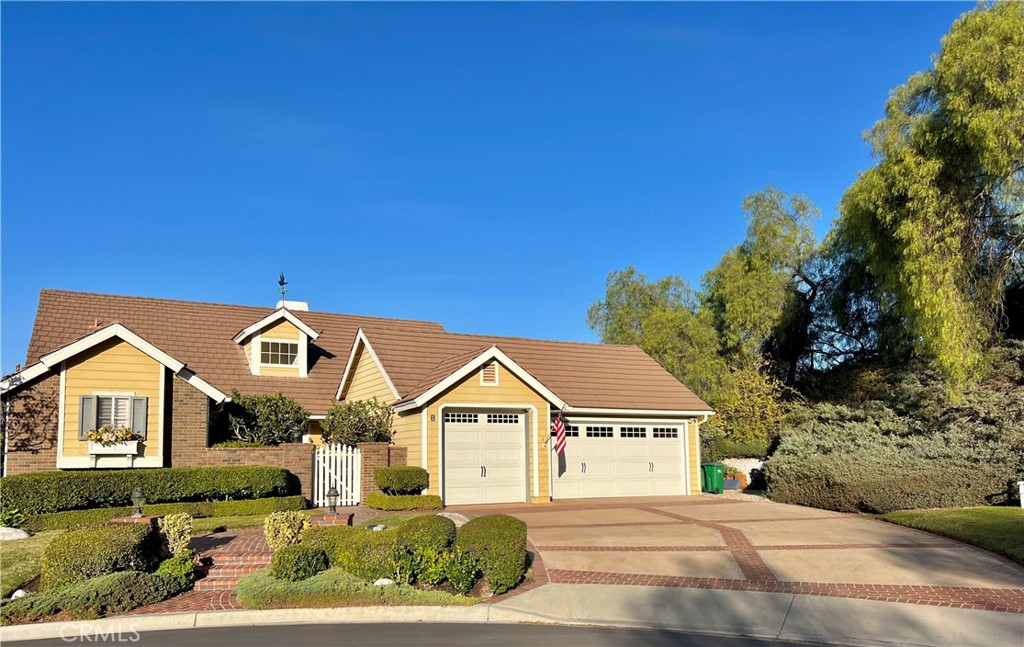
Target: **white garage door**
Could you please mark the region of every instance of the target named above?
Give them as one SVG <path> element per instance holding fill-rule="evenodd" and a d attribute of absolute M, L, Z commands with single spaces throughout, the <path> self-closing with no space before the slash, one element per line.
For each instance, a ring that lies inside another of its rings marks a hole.
<path fill-rule="evenodd" d="M 610 423 L 568 424 L 564 466 L 564 472 L 560 474 L 559 460 L 557 454 L 552 453 L 553 498 L 574 498 L 685 494 L 685 427 L 681 424 L 657 425 L 632 422 L 628 424 Z"/>
<path fill-rule="evenodd" d="M 522 502 L 526 500 L 526 414 L 518 412 L 464 412 L 450 411 L 444 413 L 444 500 L 447 505 Z"/>

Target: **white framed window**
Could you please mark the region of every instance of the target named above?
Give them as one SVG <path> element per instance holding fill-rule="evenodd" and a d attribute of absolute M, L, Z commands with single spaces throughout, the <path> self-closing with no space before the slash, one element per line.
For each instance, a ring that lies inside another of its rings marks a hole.
<path fill-rule="evenodd" d="M 116 428 L 131 425 L 131 396 L 105 396 L 101 395 L 96 397 L 96 428 L 109 424 Z"/>
<path fill-rule="evenodd" d="M 653 438 L 678 438 L 678 428 L 670 427 L 655 427 L 652 431 Z"/>
<path fill-rule="evenodd" d="M 647 431 L 645 427 L 620 427 L 620 437 L 625 438 L 645 438 Z"/>
<path fill-rule="evenodd" d="M 261 340 L 260 351 L 260 362 L 262 366 L 268 366 L 291 367 L 296 366 L 299 353 L 299 343 L 295 341 L 289 341 L 265 340 Z"/>
<path fill-rule="evenodd" d="M 579 437 L 579 425 L 565 425 L 565 433 L 566 437 Z M 557 436 L 556 432 L 552 429 L 551 434 L 552 438 Z"/>
<path fill-rule="evenodd" d="M 610 426 L 586 426 L 586 437 L 592 437 L 610 438 L 614 437 L 614 429 Z"/>
<path fill-rule="evenodd" d="M 486 418 L 488 424 L 517 424 L 520 422 L 520 418 L 519 414 L 489 413 Z"/>
<path fill-rule="evenodd" d="M 479 419 L 478 413 L 467 413 L 445 412 L 444 417 L 444 421 L 447 423 L 477 423 Z"/>

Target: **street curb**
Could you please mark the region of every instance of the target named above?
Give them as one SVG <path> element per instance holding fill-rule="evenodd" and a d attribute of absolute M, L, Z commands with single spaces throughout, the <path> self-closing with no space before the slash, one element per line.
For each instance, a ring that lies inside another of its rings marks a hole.
<path fill-rule="evenodd" d="M 432 623 L 519 624 L 600 627 L 655 630 L 687 631 L 679 626 L 618 622 L 575 620 L 481 604 L 470 607 L 409 607 L 393 606 L 305 609 L 209 611 L 113 617 L 94 621 L 56 622 L 0 627 L 0 643 L 58 638 L 107 636 L 107 640 L 131 640 L 139 633 L 199 628 L 321 624 L 365 624 L 395 622 L 408 623 Z M 712 636 L 732 636 L 778 640 L 777 634 L 705 631 L 689 632 Z M 796 642 L 809 641 L 845 646 L 865 645 L 854 641 L 839 642 L 818 636 L 788 635 L 786 639 Z"/>

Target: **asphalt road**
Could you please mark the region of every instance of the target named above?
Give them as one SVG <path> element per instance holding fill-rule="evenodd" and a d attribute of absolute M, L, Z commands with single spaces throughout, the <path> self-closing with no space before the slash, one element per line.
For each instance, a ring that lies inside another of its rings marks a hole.
<path fill-rule="evenodd" d="M 804 647 L 809 643 L 800 643 L 640 629 L 487 624 L 347 624 L 241 627 L 160 631 L 141 634 L 133 633 L 127 620 L 119 635 L 78 637 L 68 634 L 62 639 L 9 643 L 20 647 L 63 646 L 78 644 L 121 644 L 142 647 L 331 647 L 349 646 L 370 647 L 512 647 L 522 645 L 537 647 Z"/>

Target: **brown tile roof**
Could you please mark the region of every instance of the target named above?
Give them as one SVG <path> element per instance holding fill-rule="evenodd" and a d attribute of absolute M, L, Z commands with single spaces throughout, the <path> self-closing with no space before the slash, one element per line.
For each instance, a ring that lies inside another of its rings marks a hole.
<path fill-rule="evenodd" d="M 307 379 L 251 376 L 242 347 L 231 340 L 238 332 L 274 311 L 268 308 L 48 290 L 43 289 L 28 352 L 28 363 L 108 324 L 118 322 L 182 362 L 202 378 L 227 394 L 234 388 L 244 393 L 267 393 L 281 391 L 298 400 L 314 415 L 326 413 L 335 395 L 358 328 L 362 328 L 399 393 L 406 399 L 419 395 L 491 346 L 495 345 L 572 407 L 710 411 L 709 407 L 637 347 L 447 333 L 439 323 L 314 312 L 293 312 L 321 335 L 310 350 L 311 367 Z"/>
<path fill-rule="evenodd" d="M 710 407 L 638 347 L 473 335 L 424 330 L 403 332 L 383 329 L 365 329 L 366 335 L 403 399 L 413 399 L 492 346 L 496 346 L 569 405 L 576 408 L 602 408 L 710 411 Z"/>
<path fill-rule="evenodd" d="M 358 329 L 362 327 L 393 327 L 400 331 L 443 330 L 439 323 L 367 317 L 317 312 L 293 312 L 304 322 L 321 334 L 310 350 L 311 367 L 307 379 L 252 376 L 242 347 L 231 340 L 246 327 L 273 312 L 275 308 L 267 308 L 52 290 L 42 290 L 28 351 L 27 365 L 35 363 L 41 356 L 111 323 L 118 322 L 186 365 L 200 377 L 227 394 L 235 387 L 242 393 L 270 393 L 281 391 L 296 399 L 312 414 L 322 415 L 331 405 Z"/>

